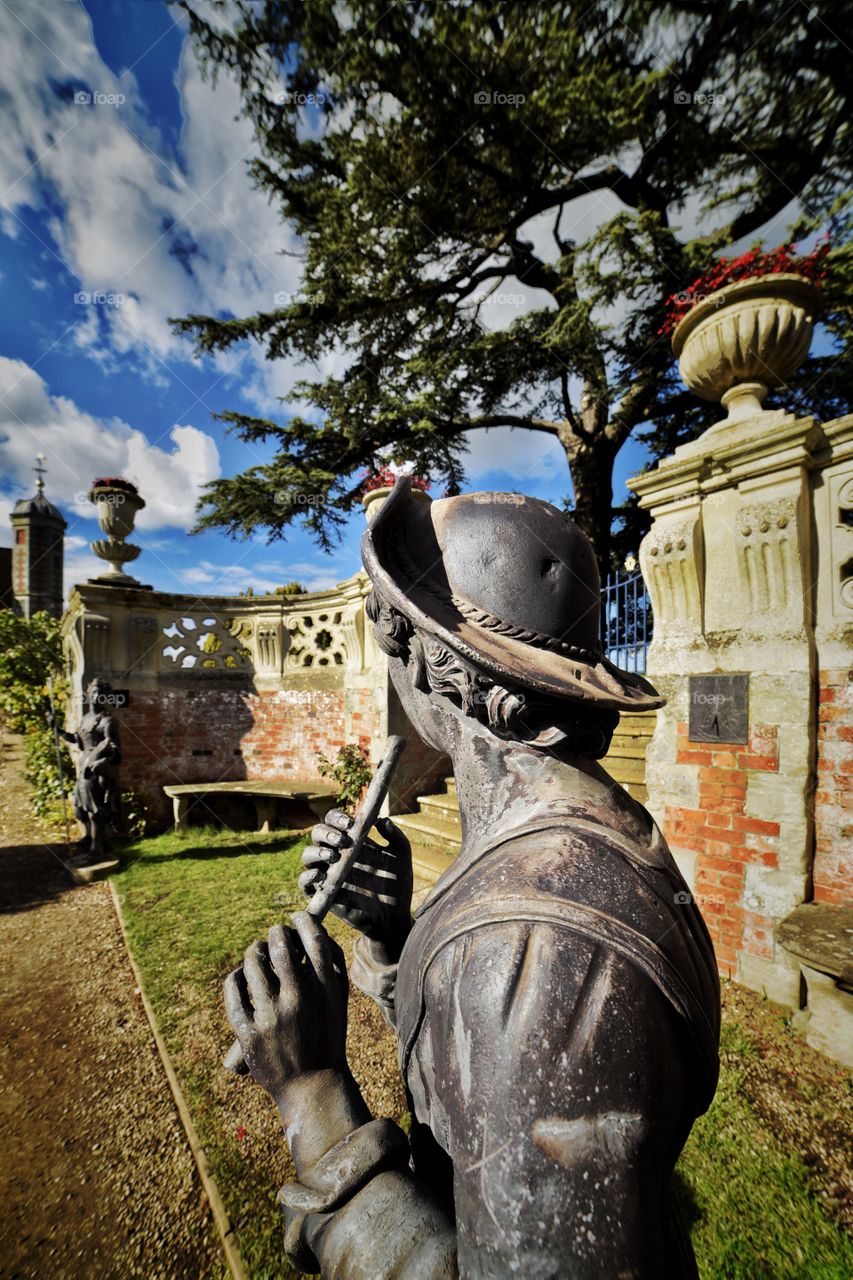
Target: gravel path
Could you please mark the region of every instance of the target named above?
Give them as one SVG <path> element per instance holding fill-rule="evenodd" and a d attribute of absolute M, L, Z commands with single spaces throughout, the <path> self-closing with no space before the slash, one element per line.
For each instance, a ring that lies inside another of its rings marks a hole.
<path fill-rule="evenodd" d="M 49 1277 L 54 1280 L 143 1277 L 147 1280 L 199 1280 L 226 1275 L 212 1218 L 134 984 L 106 884 L 74 886 L 61 860 L 62 846 L 44 843 L 45 831 L 28 818 L 26 785 L 23 780 L 20 740 L 0 737 L 0 953 L 2 957 L 0 1064 L 0 1175 L 4 1210 L 0 1219 L 0 1277 Z"/>

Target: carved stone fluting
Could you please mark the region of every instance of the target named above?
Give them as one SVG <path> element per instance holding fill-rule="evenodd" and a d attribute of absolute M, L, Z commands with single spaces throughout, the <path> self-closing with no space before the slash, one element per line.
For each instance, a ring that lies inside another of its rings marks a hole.
<path fill-rule="evenodd" d="M 282 625 L 279 620 L 271 620 L 259 619 L 255 627 L 255 666 L 257 671 L 266 674 L 277 675 L 281 674 L 283 664 Z"/>
<path fill-rule="evenodd" d="M 816 286 L 809 280 L 795 274 L 783 273 L 743 279 L 713 292 L 692 308 L 676 327 L 672 341 L 684 382 L 702 399 L 721 402 L 727 408 L 729 421 L 745 420 L 763 412 L 761 405 L 770 388 L 782 385 L 807 357 L 820 298 Z"/>
<path fill-rule="evenodd" d="M 341 631 L 345 653 L 345 663 L 348 671 L 362 671 L 363 663 L 364 645 L 363 641 L 364 623 L 363 608 L 360 603 L 347 609 L 344 614 L 341 625 Z"/>
<path fill-rule="evenodd" d="M 110 655 L 110 647 L 111 619 L 105 615 L 87 614 L 83 621 L 82 647 L 85 654 L 87 671 L 104 670 L 111 670 Z"/>
<path fill-rule="evenodd" d="M 671 517 L 657 520 L 639 548 L 641 568 L 652 601 L 656 636 L 664 637 L 675 632 L 682 636 L 685 632 L 701 633 L 703 612 L 703 540 L 701 518 L 698 512 L 687 518 Z"/>
<path fill-rule="evenodd" d="M 738 513 L 736 536 L 737 557 L 745 601 L 744 617 L 746 621 L 758 615 L 784 615 L 794 610 L 802 614 L 803 590 L 797 504 L 794 498 L 781 498 L 774 501 L 743 506 Z"/>

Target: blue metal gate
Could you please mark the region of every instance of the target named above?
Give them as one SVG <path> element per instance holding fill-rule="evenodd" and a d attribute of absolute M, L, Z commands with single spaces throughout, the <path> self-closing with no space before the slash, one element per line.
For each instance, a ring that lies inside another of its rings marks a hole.
<path fill-rule="evenodd" d="M 653 618 L 651 604 L 641 573 L 632 566 L 628 571 L 609 574 L 603 583 L 601 597 L 601 640 L 606 656 L 622 669 L 637 673 L 645 673 L 647 652 L 653 633 Z"/>

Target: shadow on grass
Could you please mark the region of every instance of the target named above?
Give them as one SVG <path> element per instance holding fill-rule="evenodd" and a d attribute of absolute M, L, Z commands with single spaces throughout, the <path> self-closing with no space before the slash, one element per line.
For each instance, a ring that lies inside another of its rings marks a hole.
<path fill-rule="evenodd" d="M 133 866 L 142 863 L 164 863 L 186 861 L 214 861 L 252 856 L 284 854 L 292 851 L 295 844 L 301 841 L 308 844 L 310 830 L 291 830 L 282 833 L 275 839 L 256 843 L 250 840 L 243 841 L 238 838 L 232 843 L 220 843 L 214 838 L 209 842 L 166 848 L 162 847 L 165 842 L 182 838 L 168 836 L 140 842 L 136 841 L 118 849 L 122 860 L 122 866 L 114 875 L 119 876 Z M 204 839 L 198 834 L 195 839 Z"/>

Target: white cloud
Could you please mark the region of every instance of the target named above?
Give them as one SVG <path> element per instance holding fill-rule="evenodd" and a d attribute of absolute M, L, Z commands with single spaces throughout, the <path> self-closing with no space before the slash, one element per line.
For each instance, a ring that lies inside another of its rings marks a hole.
<path fill-rule="evenodd" d="M 523 493 L 526 485 L 533 481 L 548 481 L 570 492 L 570 483 L 568 465 L 564 450 L 553 436 L 528 430 L 501 427 L 489 429 L 480 429 L 466 433 L 469 450 L 464 459 L 464 467 L 468 481 L 474 484 L 497 472 L 509 473 L 513 478 L 513 486 Z"/>
<path fill-rule="evenodd" d="M 13 545 L 12 536 L 12 530 L 10 524 L 10 518 L 11 512 L 15 499 L 5 497 L 0 494 L 0 547 L 9 547 Z"/>
<path fill-rule="evenodd" d="M 233 595 L 251 588 L 256 595 L 271 594 L 279 587 L 291 581 L 298 581 L 309 591 L 322 591 L 332 589 L 355 572 L 358 565 L 342 558 L 318 562 L 283 563 L 250 559 L 248 544 L 237 556 L 237 563 L 219 564 L 203 559 L 198 565 L 178 571 L 178 577 L 189 588 L 204 588 L 206 595 Z"/>
<path fill-rule="evenodd" d="M 68 552 L 68 540 L 66 540 L 66 553 L 64 563 L 63 588 L 65 601 L 67 601 L 74 586 L 90 579 L 102 576 L 109 571 L 109 566 L 92 553 L 73 552 L 70 556 Z M 127 571 L 132 573 L 134 565 L 129 565 Z"/>
<path fill-rule="evenodd" d="M 81 518 L 92 518 L 93 510 L 83 496 L 94 478 L 93 469 L 102 475 L 121 475 L 137 484 L 147 504 L 136 522 L 142 529 L 169 526 L 186 528 L 194 523 L 196 502 L 202 485 L 220 475 L 219 452 L 213 439 L 195 426 L 176 423 L 169 432 L 171 450 L 149 443 L 143 433 L 118 418 L 102 420 L 86 412 L 65 396 L 51 396 L 44 380 L 23 361 L 0 357 L 0 469 L 19 497 L 32 491 L 33 455 L 40 450 L 48 456 L 48 495 Z"/>
<path fill-rule="evenodd" d="M 89 18 L 82 6 L 70 3 L 52 6 L 0 4 L 0 64 L 5 82 L 16 87 L 7 100 L 10 115 L 0 137 L 0 184 L 4 226 L 23 236 L 23 224 L 14 217 L 23 206 L 54 211 L 48 225 L 60 257 L 80 285 L 72 291 L 120 295 L 118 305 L 82 304 L 73 341 L 90 356 L 104 360 L 106 351 L 132 354 L 149 373 L 163 378 L 170 361 L 191 359 L 191 342 L 172 333 L 168 318 L 193 312 L 246 314 L 275 307 L 276 292 L 296 292 L 301 280 L 301 262 L 278 252 L 293 245 L 275 207 L 251 185 L 245 164 L 254 147 L 252 125 L 238 115 L 239 96 L 235 81 L 221 75 L 215 88 L 204 80 L 186 39 L 177 76 L 184 126 L 176 152 L 149 123 L 132 71 L 115 77 L 95 49 Z M 258 348 L 252 348 L 253 386 L 266 401 L 289 390 L 298 372 L 270 366 Z M 115 104 L 77 103 L 73 97 L 80 92 L 125 98 Z M 221 371 L 233 365 L 233 354 L 216 365 Z"/>

